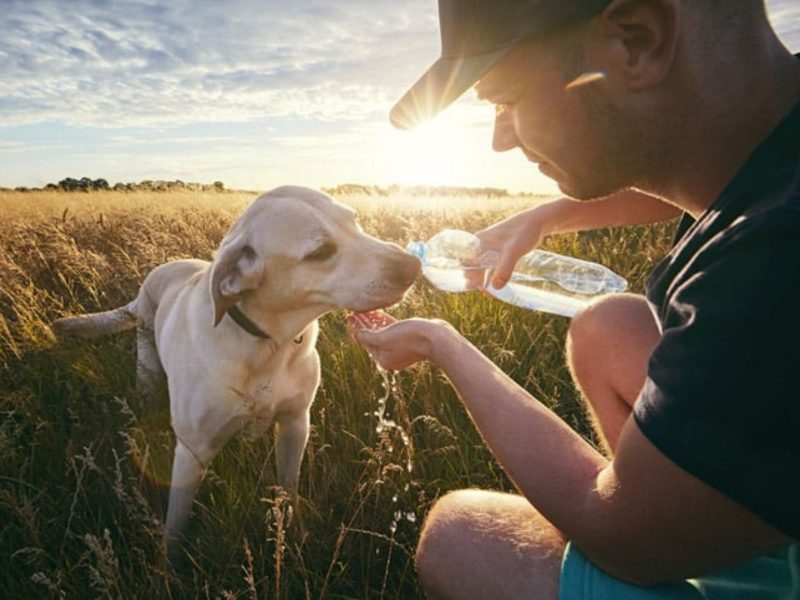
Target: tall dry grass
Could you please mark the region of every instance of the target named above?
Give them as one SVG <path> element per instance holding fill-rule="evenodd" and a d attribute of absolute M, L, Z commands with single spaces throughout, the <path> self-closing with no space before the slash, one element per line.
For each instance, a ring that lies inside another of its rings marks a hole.
<path fill-rule="evenodd" d="M 312 431 L 301 474 L 299 515 L 274 484 L 272 437 L 233 440 L 215 460 L 198 495 L 188 535 L 186 563 L 175 570 L 165 568 L 160 544 L 173 443 L 167 406 L 137 396 L 134 390 L 135 347 L 133 333 L 86 343 L 57 343 L 47 324 L 60 315 L 106 309 L 129 301 L 151 267 L 184 256 L 209 259 L 229 224 L 255 195 L 250 193 L 98 194 L 0 193 L 0 277 L 3 283 L 0 295 L 0 598 L 420 598 L 413 566 L 413 553 L 422 520 L 433 501 L 449 490 L 471 486 L 508 490 L 512 489 L 440 372 L 424 364 L 385 382 L 363 351 L 350 342 L 342 311 L 324 316 L 318 346 L 322 358 L 323 380 L 312 411 Z M 393 312 L 396 316 L 424 315 L 448 319 L 512 377 L 589 437 L 582 406 L 562 360 L 567 319 L 524 311 L 478 295 L 447 295 L 420 282 Z M 356 208 L 365 231 L 399 243 L 425 238 L 447 226 L 475 231 L 521 208 L 528 200 L 340 197 Z M 666 250 L 671 224 L 564 236 L 546 241 L 546 248 L 602 262 L 626 276 L 638 292 L 649 269 Z"/>

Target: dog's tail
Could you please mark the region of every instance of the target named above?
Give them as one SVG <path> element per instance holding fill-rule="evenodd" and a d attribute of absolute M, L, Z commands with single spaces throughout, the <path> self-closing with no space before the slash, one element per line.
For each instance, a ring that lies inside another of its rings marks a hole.
<path fill-rule="evenodd" d="M 51 326 L 55 333 L 60 337 L 91 338 L 123 331 L 137 326 L 138 318 L 135 310 L 136 300 L 125 306 L 107 311 L 57 319 Z"/>

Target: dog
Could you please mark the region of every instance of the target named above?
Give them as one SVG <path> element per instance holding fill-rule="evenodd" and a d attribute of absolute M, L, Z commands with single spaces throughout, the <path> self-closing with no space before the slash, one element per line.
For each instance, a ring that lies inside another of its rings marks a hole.
<path fill-rule="evenodd" d="M 320 379 L 320 364 L 316 344 L 319 316 L 336 308 L 360 312 L 390 306 L 400 301 L 420 272 L 420 262 L 398 246 L 366 235 L 356 223 L 355 212 L 322 193 L 299 186 L 283 186 L 260 195 L 228 230 L 212 262 L 201 260 L 178 260 L 156 267 L 145 279 L 135 300 L 124 306 L 105 312 L 58 319 L 52 325 L 58 336 L 87 338 L 137 327 L 137 387 L 144 393 L 155 394 L 166 385 L 170 401 L 171 425 L 176 437 L 165 529 L 168 549 L 185 528 L 194 498 L 208 465 L 233 435 L 251 425 L 266 428 L 277 423 L 276 458 L 278 484 L 292 492 L 296 492 L 301 464 L 309 433 L 309 413 Z"/>

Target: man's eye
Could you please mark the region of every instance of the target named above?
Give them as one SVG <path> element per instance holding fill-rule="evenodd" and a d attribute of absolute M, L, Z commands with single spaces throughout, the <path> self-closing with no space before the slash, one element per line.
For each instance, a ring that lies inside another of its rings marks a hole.
<path fill-rule="evenodd" d="M 322 261 L 327 259 L 334 255 L 337 249 L 336 245 L 329 242 L 322 245 L 312 252 L 304 257 L 305 260 Z"/>

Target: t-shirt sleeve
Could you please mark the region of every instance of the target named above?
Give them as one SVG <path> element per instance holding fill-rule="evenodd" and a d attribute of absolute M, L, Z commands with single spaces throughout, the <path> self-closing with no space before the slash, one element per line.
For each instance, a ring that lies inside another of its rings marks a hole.
<path fill-rule="evenodd" d="M 800 539 L 800 319 L 800 241 L 795 227 L 751 239 L 734 238 L 723 246 L 702 252 L 668 293 L 667 305 L 662 314 L 662 338 L 650 357 L 647 380 L 634 407 L 634 417 L 643 434 L 670 459 L 695 476 L 741 504 L 789 536 Z"/>

